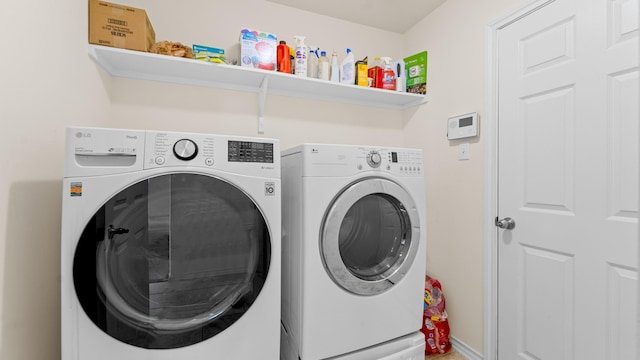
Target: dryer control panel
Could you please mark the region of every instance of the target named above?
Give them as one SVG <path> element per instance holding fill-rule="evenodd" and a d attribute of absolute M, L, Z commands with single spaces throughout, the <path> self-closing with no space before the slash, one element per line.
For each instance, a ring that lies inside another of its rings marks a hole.
<path fill-rule="evenodd" d="M 392 174 L 399 176 L 424 176 L 423 165 L 423 151 L 418 149 L 347 145 L 322 144 L 303 144 L 284 151 L 282 156 L 295 156 L 299 154 L 307 159 L 304 163 L 303 176 L 348 176 L 373 171 Z"/>
<path fill-rule="evenodd" d="M 391 150 L 388 153 L 389 168 L 397 170 L 396 171 L 403 174 L 422 174 L 423 170 L 423 159 L 421 151 L 417 152 L 415 150 L 411 151 L 395 151 Z"/>
<path fill-rule="evenodd" d="M 364 154 L 366 164 L 371 169 L 378 169 L 396 174 L 415 175 L 422 174 L 423 160 L 421 151 L 414 149 L 388 148 L 359 148 L 360 152 L 358 159 Z M 360 171 L 367 168 L 359 163 L 357 167 Z"/>

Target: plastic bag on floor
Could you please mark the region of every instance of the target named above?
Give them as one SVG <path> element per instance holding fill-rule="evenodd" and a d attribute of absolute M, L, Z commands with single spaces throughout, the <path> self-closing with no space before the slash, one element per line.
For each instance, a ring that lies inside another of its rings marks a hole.
<path fill-rule="evenodd" d="M 439 281 L 427 276 L 425 282 L 424 304 L 423 323 L 421 331 L 424 333 L 426 342 L 425 351 L 425 355 L 438 354 L 442 354 L 447 352 L 451 349 L 450 336 L 450 330 L 448 322 L 448 316 L 446 310 L 446 301 Z"/>

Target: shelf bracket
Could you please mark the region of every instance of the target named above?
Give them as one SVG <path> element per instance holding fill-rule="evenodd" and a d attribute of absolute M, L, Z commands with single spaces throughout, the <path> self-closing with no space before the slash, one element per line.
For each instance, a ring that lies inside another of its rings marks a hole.
<path fill-rule="evenodd" d="M 268 88 L 268 82 L 269 78 L 265 77 L 260 87 L 258 102 L 258 133 L 263 135 L 264 131 L 264 109 L 266 101 L 266 97 Z"/>

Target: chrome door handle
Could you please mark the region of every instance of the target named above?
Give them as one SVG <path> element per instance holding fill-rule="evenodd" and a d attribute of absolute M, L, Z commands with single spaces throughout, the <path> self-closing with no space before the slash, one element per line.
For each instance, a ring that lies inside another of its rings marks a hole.
<path fill-rule="evenodd" d="M 515 228 L 516 225 L 515 220 L 509 217 L 506 217 L 502 219 L 498 219 L 496 216 L 495 221 L 495 226 L 499 227 L 499 228 L 507 230 L 511 230 Z"/>

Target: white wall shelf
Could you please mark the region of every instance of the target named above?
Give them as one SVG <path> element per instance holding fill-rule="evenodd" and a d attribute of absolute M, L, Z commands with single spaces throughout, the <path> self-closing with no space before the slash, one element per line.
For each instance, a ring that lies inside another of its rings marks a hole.
<path fill-rule="evenodd" d="M 199 86 L 254 92 L 259 94 L 259 118 L 258 131 L 262 133 L 264 106 L 267 93 L 295 97 L 307 98 L 395 109 L 406 109 L 428 102 L 425 95 L 407 93 L 329 82 L 317 79 L 298 77 L 288 74 L 223 64 L 215 64 L 195 60 L 89 44 L 89 56 L 112 76 L 135 79 L 157 81 Z"/>

